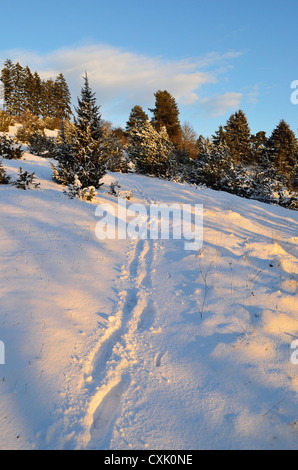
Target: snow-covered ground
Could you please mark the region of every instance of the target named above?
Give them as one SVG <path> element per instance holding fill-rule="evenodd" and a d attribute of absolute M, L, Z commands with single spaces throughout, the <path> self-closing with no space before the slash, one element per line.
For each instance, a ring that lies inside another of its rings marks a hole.
<path fill-rule="evenodd" d="M 0 449 L 298 449 L 298 366 L 290 361 L 294 351 L 290 346 L 298 337 L 297 281 L 298 277 L 297 254 L 298 216 L 296 212 L 223 193 L 136 175 L 108 174 L 95 202 L 90 203 L 66 198 L 61 187 L 51 181 L 50 161 L 26 153 L 22 161 L 3 161 L 10 175 L 16 177 L 18 168 L 36 172 L 40 188 L 24 192 L 10 186 L 0 186 L 0 340 L 5 344 L 6 364 L 0 366 Z M 117 199 L 108 194 L 109 183 L 119 180 L 122 191 L 132 190 L 133 196 L 129 203 L 204 204 L 204 242 L 201 251 L 185 251 L 184 240 L 98 240 L 95 235 L 97 204 L 107 202 L 117 207 Z"/>

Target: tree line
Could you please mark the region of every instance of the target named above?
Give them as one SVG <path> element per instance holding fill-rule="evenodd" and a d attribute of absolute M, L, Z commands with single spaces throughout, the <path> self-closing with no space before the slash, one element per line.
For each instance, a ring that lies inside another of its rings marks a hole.
<path fill-rule="evenodd" d="M 61 72 L 54 80 L 51 78 L 43 81 L 35 70 L 34 74 L 28 66 L 22 67 L 18 61 L 15 65 L 10 59 L 7 59 L 2 70 L 0 79 L 3 85 L 3 94 L 5 110 L 10 116 L 19 117 L 25 112 L 31 112 L 34 116 L 42 118 L 70 119 L 71 114 L 71 95 L 66 80 Z"/>
<path fill-rule="evenodd" d="M 245 113 L 241 110 L 233 113 L 224 125 L 219 127 L 212 137 L 199 136 L 188 122 L 181 125 L 179 117 L 180 112 L 175 99 L 167 90 L 160 90 L 155 93 L 155 107 L 147 109 L 152 113 L 151 119 L 141 106 L 137 105 L 132 108 L 125 128 L 114 128 L 112 124 L 103 120 L 86 74 L 72 123 L 69 119 L 69 112 L 65 113 L 61 119 L 61 128 L 57 139 L 47 138 L 42 130 L 31 127 L 26 135 L 32 153 L 55 158 L 59 162 L 53 168 L 54 179 L 65 186 L 71 188 L 71 194 L 80 195 L 88 193 L 88 188 L 92 188 L 91 194 L 101 185 L 101 179 L 106 171 L 136 171 L 143 174 L 199 185 L 204 185 L 217 190 L 224 190 L 245 197 L 253 198 L 266 202 L 280 204 L 294 209 L 298 207 L 297 195 L 298 177 L 297 165 L 298 143 L 294 133 L 285 121 L 281 120 L 268 138 L 264 130 L 252 135 Z"/>

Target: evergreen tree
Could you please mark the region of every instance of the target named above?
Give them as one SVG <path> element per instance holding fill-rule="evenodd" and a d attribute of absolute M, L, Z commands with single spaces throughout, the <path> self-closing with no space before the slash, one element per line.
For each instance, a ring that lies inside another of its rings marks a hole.
<path fill-rule="evenodd" d="M 52 117 L 57 118 L 62 120 L 65 119 L 69 119 L 71 115 L 71 107 L 70 105 L 71 101 L 71 97 L 69 89 L 66 80 L 61 72 L 57 77 L 54 83 L 53 90 L 54 111 Z"/>
<path fill-rule="evenodd" d="M 219 126 L 219 128 L 212 137 L 212 141 L 215 146 L 226 143 L 226 133 L 223 127 L 224 126 Z"/>
<path fill-rule="evenodd" d="M 165 127 L 162 128 L 158 133 L 147 119 L 140 131 L 136 129 L 130 133 L 129 142 L 128 153 L 138 172 L 150 175 L 168 177 L 173 174 L 174 150 L 174 146 L 170 140 Z"/>
<path fill-rule="evenodd" d="M 26 104 L 25 81 L 25 72 L 22 66 L 17 62 L 12 69 L 12 79 L 13 89 L 11 107 L 11 111 L 12 115 L 17 116 L 21 116 L 22 112 L 26 110 Z"/>
<path fill-rule="evenodd" d="M 266 132 L 262 131 L 260 131 L 254 135 L 251 135 L 251 141 L 252 149 L 253 159 L 256 163 L 260 163 L 267 149 L 267 141 Z"/>
<path fill-rule="evenodd" d="M 273 131 L 268 141 L 268 145 L 269 155 L 276 168 L 283 174 L 289 178 L 293 176 L 294 169 L 297 162 L 297 155 L 298 149 L 297 140 L 293 131 L 291 130 L 289 125 L 283 120 L 281 120 L 277 127 Z"/>
<path fill-rule="evenodd" d="M 225 142 L 228 147 L 232 157 L 236 163 L 249 163 L 252 161 L 251 142 L 251 137 L 250 130 L 248 124 L 247 119 L 243 111 L 239 110 L 239 111 L 232 115 L 227 122 L 226 126 L 224 127 L 225 133 Z"/>
<path fill-rule="evenodd" d="M 34 72 L 32 81 L 33 81 L 32 85 L 30 98 L 31 104 L 32 113 L 37 117 L 41 117 L 42 113 L 42 100 L 43 94 L 42 85 L 42 81 L 40 77 L 37 72 Z"/>
<path fill-rule="evenodd" d="M 226 144 L 222 143 L 214 145 L 207 139 L 201 137 L 198 143 L 199 151 L 199 155 L 195 163 L 192 179 L 196 184 L 204 184 L 213 189 L 233 192 L 233 186 L 235 179 L 234 163 Z"/>
<path fill-rule="evenodd" d="M 59 166 L 54 169 L 54 179 L 64 184 L 70 185 L 73 191 L 79 190 L 80 195 L 85 188 L 91 187 L 96 189 L 101 185 L 100 181 L 106 172 L 106 165 L 108 157 L 103 141 L 101 116 L 99 112 L 99 106 L 96 105 L 96 100 L 95 95 L 90 88 L 87 73 L 84 78 L 84 85 L 81 90 L 81 96 L 78 100 L 78 105 L 75 109 L 77 114 L 75 117 L 75 133 L 72 141 L 67 144 L 65 133 L 60 136 L 62 143 Z"/>
<path fill-rule="evenodd" d="M 12 114 L 12 104 L 14 87 L 13 84 L 13 64 L 11 60 L 7 59 L 4 64 L 4 67 L 1 72 L 1 80 L 3 84 L 4 90 L 4 101 L 6 110 L 11 116 Z"/>
<path fill-rule="evenodd" d="M 163 91 L 159 90 L 154 94 L 155 98 L 155 108 L 149 110 L 153 113 L 153 117 L 151 123 L 158 132 L 162 129 L 163 125 L 166 129 L 169 137 L 177 149 L 181 147 L 182 137 L 182 131 L 179 119 L 179 109 L 174 97 L 166 90 Z"/>
<path fill-rule="evenodd" d="M 7 175 L 1 161 L 0 162 L 0 184 L 8 184 L 10 182 L 11 178 L 8 176 Z"/>
<path fill-rule="evenodd" d="M 128 120 L 126 124 L 126 132 L 128 133 L 132 130 L 141 130 L 144 124 L 149 120 L 148 116 L 145 112 L 141 106 L 137 105 L 132 108 L 132 109 Z"/>
<path fill-rule="evenodd" d="M 34 101 L 32 99 L 32 97 L 34 93 L 34 78 L 32 73 L 29 67 L 27 65 L 24 70 L 24 105 L 23 110 L 27 110 L 31 112 L 32 114 L 36 114 L 35 113 Z"/>
<path fill-rule="evenodd" d="M 2 158 L 11 159 L 19 159 L 22 157 L 23 153 L 21 146 L 17 144 L 13 138 L 6 135 L 2 135 L 1 137 L 0 135 L 0 157 Z"/>
<path fill-rule="evenodd" d="M 41 114 L 43 118 L 49 117 L 53 117 L 55 108 L 54 93 L 54 82 L 52 78 L 49 79 L 45 81 L 42 81 L 41 92 L 42 99 L 41 100 Z"/>

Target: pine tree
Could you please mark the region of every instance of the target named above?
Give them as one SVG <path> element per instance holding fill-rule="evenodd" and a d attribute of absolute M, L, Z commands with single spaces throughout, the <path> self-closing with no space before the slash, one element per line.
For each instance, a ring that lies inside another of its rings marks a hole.
<path fill-rule="evenodd" d="M 148 116 L 145 112 L 141 106 L 137 105 L 132 108 L 132 109 L 128 120 L 126 124 L 126 132 L 128 133 L 132 130 L 141 130 L 144 124 L 149 120 Z"/>
<path fill-rule="evenodd" d="M 149 110 L 153 113 L 153 117 L 151 122 L 154 127 L 158 132 L 165 126 L 167 132 L 170 139 L 177 149 L 181 147 L 182 137 L 182 131 L 179 119 L 179 109 L 174 97 L 166 90 L 163 91 L 159 90 L 154 94 L 155 98 L 155 108 Z"/>
<path fill-rule="evenodd" d="M 52 117 L 53 117 L 54 113 L 55 106 L 54 97 L 54 82 L 52 78 L 49 79 L 45 81 L 42 81 L 41 92 L 42 97 L 41 100 L 41 114 L 43 118 Z"/>
<path fill-rule="evenodd" d="M 32 99 L 32 97 L 34 93 L 34 88 L 35 84 L 34 81 L 34 77 L 29 67 L 27 65 L 24 70 L 24 110 L 27 110 L 34 114 L 35 114 L 35 111 L 34 102 Z"/>
<path fill-rule="evenodd" d="M 69 119 L 71 115 L 71 107 L 70 105 L 71 101 L 71 97 L 69 89 L 66 80 L 61 72 L 57 77 L 54 83 L 53 91 L 54 109 L 52 117 L 57 118 L 62 120 L 65 119 Z"/>
<path fill-rule="evenodd" d="M 239 110 L 239 111 L 232 115 L 227 122 L 226 126 L 224 128 L 225 132 L 225 141 L 233 158 L 236 163 L 248 163 L 252 162 L 251 140 L 251 136 L 250 131 L 248 124 L 247 119 L 243 111 Z"/>
<path fill-rule="evenodd" d="M 263 156 L 267 149 L 267 143 L 268 141 L 266 136 L 266 132 L 262 131 L 258 131 L 255 135 L 251 135 L 251 141 L 252 149 L 253 159 L 257 164 L 261 162 Z"/>
<path fill-rule="evenodd" d="M 269 155 L 273 161 L 274 165 L 281 173 L 290 178 L 293 176 L 294 169 L 297 162 L 297 158 L 298 148 L 297 140 L 293 131 L 291 130 L 289 125 L 283 120 L 281 120 L 277 127 L 273 131 L 268 141 L 268 147 Z"/>
<path fill-rule="evenodd" d="M 226 133 L 224 130 L 223 126 L 219 126 L 219 128 L 212 137 L 212 141 L 215 146 L 226 143 Z"/>
<path fill-rule="evenodd" d="M 37 72 L 34 72 L 33 76 L 33 80 L 30 99 L 31 103 L 32 112 L 35 116 L 40 117 L 41 117 L 42 113 L 42 98 L 43 94 L 42 89 L 42 81 L 40 77 Z"/>
<path fill-rule="evenodd" d="M 11 60 L 7 59 L 4 64 L 4 67 L 1 72 L 1 80 L 3 84 L 4 90 L 4 101 L 6 110 L 11 116 L 12 114 L 12 104 L 14 87 L 13 84 L 13 64 Z"/>

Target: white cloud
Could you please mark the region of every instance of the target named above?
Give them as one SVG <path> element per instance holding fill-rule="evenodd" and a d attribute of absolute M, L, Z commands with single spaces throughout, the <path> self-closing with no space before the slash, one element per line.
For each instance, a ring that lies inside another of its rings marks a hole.
<path fill-rule="evenodd" d="M 61 48 L 45 55 L 19 50 L 0 52 L 0 58 L 10 57 L 14 62 L 18 61 L 24 66 L 28 64 L 32 71 L 37 70 L 42 78 L 55 77 L 59 72 L 63 73 L 70 87 L 74 103 L 83 83 L 82 76 L 87 71 L 92 90 L 96 92 L 98 103 L 103 105 L 112 112 L 124 112 L 128 114 L 132 106 L 136 104 L 147 107 L 154 104 L 153 93 L 160 89 L 167 89 L 176 99 L 180 103 L 186 106 L 196 104 L 200 99 L 198 92 L 203 85 L 216 84 L 218 75 L 222 74 L 222 66 L 227 66 L 227 70 L 232 60 L 238 57 L 241 53 L 233 51 L 222 54 L 212 52 L 196 59 L 174 60 L 165 60 L 160 57 L 151 57 L 126 51 L 109 45 L 89 45 L 73 48 Z M 208 106 L 215 109 L 217 105 L 211 101 Z M 226 99 L 233 97 L 238 94 L 227 94 Z M 225 107 L 224 102 L 220 106 Z"/>
<path fill-rule="evenodd" d="M 212 98 L 205 98 L 201 100 L 202 105 L 205 107 L 208 113 L 211 117 L 222 116 L 226 114 L 230 110 L 237 110 L 242 99 L 243 95 L 240 93 L 228 92 L 222 95 Z"/>

